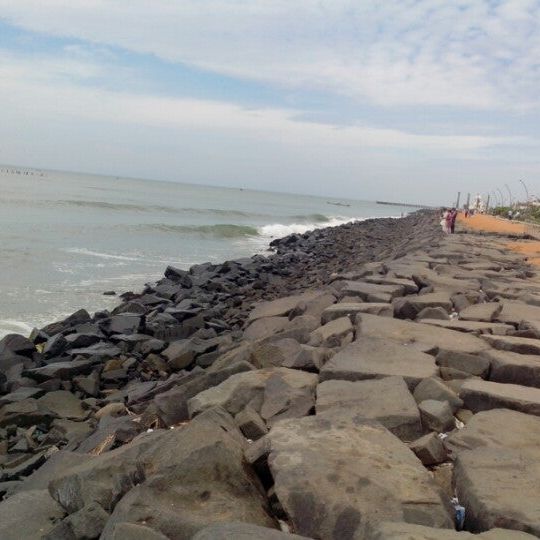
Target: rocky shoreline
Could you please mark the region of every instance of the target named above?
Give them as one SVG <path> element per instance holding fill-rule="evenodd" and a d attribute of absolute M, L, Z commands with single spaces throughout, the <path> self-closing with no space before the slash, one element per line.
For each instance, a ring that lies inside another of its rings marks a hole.
<path fill-rule="evenodd" d="M 436 212 L 422 211 L 400 219 L 376 219 L 287 237 L 271 243 L 274 254 L 192 267 L 188 272 L 168 266 L 162 279 L 139 293 L 125 293 L 116 309 L 91 315 L 83 310 L 34 332 L 28 337 L 12 334 L 0 342 L 0 539 L 228 540 L 245 539 L 412 540 L 477 538 L 508 540 L 540 537 L 540 274 L 521 255 L 507 251 L 507 238 L 466 233 L 443 237 Z"/>

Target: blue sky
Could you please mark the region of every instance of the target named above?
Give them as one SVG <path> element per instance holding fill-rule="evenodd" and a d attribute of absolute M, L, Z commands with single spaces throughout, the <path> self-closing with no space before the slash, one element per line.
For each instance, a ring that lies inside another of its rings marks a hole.
<path fill-rule="evenodd" d="M 436 203 L 450 202 L 457 191 L 486 193 L 507 183 L 519 195 L 523 177 L 532 191 L 540 195 L 540 91 L 540 0 L 472 1 L 269 0 L 0 0 L 0 162 L 42 167 L 200 183 L 370 199 L 394 199 Z"/>

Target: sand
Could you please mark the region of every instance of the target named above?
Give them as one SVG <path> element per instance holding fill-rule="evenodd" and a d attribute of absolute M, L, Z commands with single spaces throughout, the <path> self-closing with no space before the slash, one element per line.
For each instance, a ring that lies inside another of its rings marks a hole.
<path fill-rule="evenodd" d="M 515 223 L 509 220 L 493 216 L 480 214 L 467 218 L 460 214 L 458 215 L 458 223 L 462 226 L 469 229 L 505 234 L 524 235 L 533 233 L 530 226 L 522 223 Z M 528 262 L 540 267 L 540 241 L 534 240 L 525 240 L 521 241 L 511 241 L 505 245 L 511 250 L 522 254 L 527 257 Z"/>

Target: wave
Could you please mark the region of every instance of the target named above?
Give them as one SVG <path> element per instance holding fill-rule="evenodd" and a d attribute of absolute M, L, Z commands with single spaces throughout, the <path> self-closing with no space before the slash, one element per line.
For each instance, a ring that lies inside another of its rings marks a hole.
<path fill-rule="evenodd" d="M 259 233 L 256 227 L 244 225 L 228 224 L 202 225 L 201 226 L 187 225 L 154 224 L 143 226 L 150 229 L 171 233 L 195 234 L 225 238 L 233 238 L 240 237 L 257 236 Z"/>
<path fill-rule="evenodd" d="M 122 255 L 118 255 L 99 252 L 92 251 L 85 248 L 67 248 L 62 251 L 74 254 L 84 255 L 101 258 L 108 259 L 112 259 L 126 261 L 136 261 L 141 259 L 139 257 L 135 257 Z"/>
<path fill-rule="evenodd" d="M 326 223 L 334 219 L 323 214 L 317 213 L 313 214 L 301 215 L 294 215 L 289 217 L 295 220 L 301 220 L 305 221 L 309 223 L 313 222 L 314 223 Z"/>
<path fill-rule="evenodd" d="M 259 235 L 268 238 L 279 238 L 287 236 L 291 234 L 302 234 L 308 231 L 320 228 L 337 226 L 352 222 L 363 221 L 370 218 L 331 217 L 323 221 L 308 223 L 299 223 L 285 224 L 277 223 L 265 225 L 258 228 L 259 231 Z"/>

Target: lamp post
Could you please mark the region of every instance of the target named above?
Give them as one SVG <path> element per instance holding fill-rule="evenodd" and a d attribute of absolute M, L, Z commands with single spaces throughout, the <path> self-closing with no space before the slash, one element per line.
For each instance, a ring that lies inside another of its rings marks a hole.
<path fill-rule="evenodd" d="M 502 192 L 499 188 L 496 188 L 496 189 L 500 196 L 501 200 L 501 206 L 503 206 L 505 201 L 504 200 L 504 196 Z"/>
<path fill-rule="evenodd" d="M 524 181 L 525 180 L 520 179 L 519 182 L 522 184 L 526 194 L 526 205 L 530 204 L 529 203 L 529 193 L 526 185 Z"/>
<path fill-rule="evenodd" d="M 513 203 L 513 197 L 509 187 L 508 184 L 505 183 L 505 186 L 509 194 L 509 203 L 511 207 Z"/>

